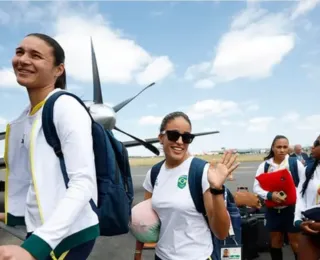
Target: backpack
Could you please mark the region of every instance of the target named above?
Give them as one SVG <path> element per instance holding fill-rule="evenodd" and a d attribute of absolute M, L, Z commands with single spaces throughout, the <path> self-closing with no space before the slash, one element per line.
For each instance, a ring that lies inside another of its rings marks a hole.
<path fill-rule="evenodd" d="M 61 169 L 66 187 L 68 187 L 69 178 L 68 177 L 59 139 L 53 121 L 53 110 L 55 101 L 62 95 L 68 95 L 74 97 L 87 110 L 92 122 L 92 129 L 93 147 L 95 159 L 96 174 L 98 197 L 98 203 L 97 206 L 91 198 L 90 203 L 93 210 L 97 215 L 99 220 L 100 236 L 113 236 L 129 233 L 129 224 L 131 217 L 131 209 L 134 193 L 128 155 L 127 151 L 124 145 L 116 139 L 111 131 L 105 130 L 101 124 L 95 122 L 82 100 L 75 95 L 65 91 L 59 91 L 48 98 L 44 105 L 42 116 L 43 129 L 46 140 L 53 149 L 60 162 Z"/>
<path fill-rule="evenodd" d="M 290 157 L 288 158 L 289 168 L 294 181 L 296 187 L 298 187 L 299 183 L 299 175 L 298 171 L 297 158 L 295 157 Z M 264 170 L 265 174 L 267 172 L 270 166 L 270 164 L 266 162 L 265 161 Z"/>
<path fill-rule="evenodd" d="M 210 228 L 214 250 L 211 256 L 213 260 L 221 260 L 221 254 L 220 250 L 221 246 L 225 244 L 232 245 L 241 245 L 241 217 L 240 212 L 238 208 L 235 203 L 232 193 L 225 186 L 225 195 L 224 195 L 228 212 L 229 213 L 235 236 L 230 236 L 225 240 L 220 240 L 214 235 Z M 206 215 L 205 208 L 203 200 L 202 183 L 202 179 L 203 171 L 205 166 L 208 162 L 203 160 L 199 158 L 193 157 L 189 170 L 188 177 L 188 182 L 191 195 L 197 211 L 201 213 L 204 217 L 208 225 L 209 225 L 208 219 Z M 157 177 L 160 171 L 161 167 L 165 160 L 163 160 L 158 163 L 152 167 L 150 177 L 152 186 L 154 187 Z"/>

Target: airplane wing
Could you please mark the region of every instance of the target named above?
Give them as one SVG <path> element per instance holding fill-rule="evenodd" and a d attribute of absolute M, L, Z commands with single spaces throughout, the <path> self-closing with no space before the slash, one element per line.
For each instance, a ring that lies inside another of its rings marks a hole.
<path fill-rule="evenodd" d="M 124 146 L 128 148 L 133 147 L 140 146 L 141 144 L 141 142 L 137 141 L 126 141 L 122 143 L 124 144 Z M 196 136 L 202 136 L 207 135 L 221 133 L 218 131 L 210 131 L 208 132 L 203 132 L 193 134 Z M 145 142 L 150 144 L 159 142 L 158 138 L 148 138 L 150 139 L 145 139 Z M 4 169 L 5 167 L 4 159 L 2 158 L 0 158 L 0 169 Z M 4 133 L 0 133 L 0 140 L 4 139 Z"/>

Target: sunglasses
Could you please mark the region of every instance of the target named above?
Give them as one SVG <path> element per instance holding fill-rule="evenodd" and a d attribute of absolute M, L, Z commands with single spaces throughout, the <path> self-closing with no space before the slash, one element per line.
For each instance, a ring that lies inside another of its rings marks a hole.
<path fill-rule="evenodd" d="M 169 141 L 176 142 L 181 136 L 183 141 L 183 142 L 188 144 L 192 143 L 192 142 L 194 138 L 196 136 L 190 133 L 184 133 L 182 134 L 175 130 L 167 130 L 165 131 L 164 131 L 160 134 L 166 134 Z"/>
<path fill-rule="evenodd" d="M 316 147 L 320 145 L 320 141 L 318 140 L 314 141 L 314 142 L 313 146 Z"/>

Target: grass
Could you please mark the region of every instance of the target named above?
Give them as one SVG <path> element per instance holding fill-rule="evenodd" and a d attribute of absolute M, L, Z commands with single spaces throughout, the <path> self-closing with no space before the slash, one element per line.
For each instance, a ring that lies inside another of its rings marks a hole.
<path fill-rule="evenodd" d="M 135 166 L 151 166 L 164 159 L 164 157 L 163 156 L 159 156 L 158 157 L 154 157 L 134 158 L 130 158 L 130 165 L 134 167 Z M 254 162 L 263 161 L 263 158 L 267 155 L 263 154 L 239 154 L 238 157 L 237 161 L 242 162 Z M 221 155 L 198 155 L 200 156 L 196 156 L 196 157 L 209 161 L 214 160 L 218 160 L 223 156 Z"/>

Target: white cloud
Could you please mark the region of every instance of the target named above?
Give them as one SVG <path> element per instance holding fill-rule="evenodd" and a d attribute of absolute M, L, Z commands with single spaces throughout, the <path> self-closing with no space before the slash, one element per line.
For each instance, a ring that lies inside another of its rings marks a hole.
<path fill-rule="evenodd" d="M 240 113 L 240 109 L 237 103 L 233 101 L 225 100 L 219 100 L 207 99 L 209 100 L 205 100 L 199 101 L 194 104 L 188 109 L 187 113 L 192 120 L 197 120 L 202 119 L 208 116 L 212 116 L 224 117 Z"/>
<path fill-rule="evenodd" d="M 65 50 L 67 59 L 66 64 L 68 75 L 77 80 L 83 82 L 92 82 L 92 76 L 90 42 L 90 36 L 92 36 L 100 75 L 100 79 L 102 83 L 110 83 L 110 82 L 123 84 L 131 83 L 135 77 L 139 84 L 145 84 L 155 80 L 160 81 L 170 74 L 173 70 L 173 65 L 167 56 L 153 56 L 132 40 L 123 36 L 123 34 L 110 26 L 100 14 L 91 15 L 69 13 L 71 14 L 64 16 L 58 16 L 55 26 L 56 35 L 55 37 L 61 44 Z"/>
<path fill-rule="evenodd" d="M 12 69 L 7 68 L 4 68 L 0 69 L 0 88 L 5 88 L 20 87 L 21 89 L 21 86 L 17 83 L 15 74 L 14 73 Z"/>
<path fill-rule="evenodd" d="M 213 80 L 209 79 L 201 79 L 203 80 L 198 80 L 195 84 L 195 88 L 199 88 L 206 89 L 211 88 L 215 86 L 215 82 L 214 84 Z"/>
<path fill-rule="evenodd" d="M 275 118 L 273 117 L 256 117 L 249 120 L 249 122 L 248 131 L 253 132 L 265 132 L 268 128 L 272 122 Z"/>
<path fill-rule="evenodd" d="M 281 63 L 294 47 L 295 43 L 295 37 L 290 20 L 284 13 L 269 13 L 263 9 L 256 9 L 250 8 L 243 11 L 234 18 L 229 31 L 222 36 L 216 48 L 216 54 L 212 61 L 208 61 L 191 66 L 186 70 L 185 79 L 190 80 L 195 80 L 209 77 L 213 78 L 215 83 L 230 81 L 241 78 L 247 78 L 252 79 L 265 78 L 271 75 L 274 66 Z"/>
<path fill-rule="evenodd" d="M 246 10 L 233 20 L 232 30 L 224 35 L 218 45 L 217 49 L 217 53 L 213 63 L 212 73 L 222 81 L 229 81 L 241 78 L 263 78 L 271 75 L 273 67 L 281 62 L 288 53 L 293 49 L 295 38 L 289 27 L 288 20 L 283 14 L 269 14 L 263 15 L 265 12 L 260 11 Z M 246 16 L 246 21 L 243 20 Z"/>
<path fill-rule="evenodd" d="M 303 15 L 315 8 L 320 2 L 320 0 L 300 0 L 293 12 L 291 16 L 292 20 L 293 19 L 299 18 L 298 17 Z"/>
<path fill-rule="evenodd" d="M 144 125 L 160 125 L 163 118 L 164 117 L 150 116 L 144 116 L 140 118 L 139 123 L 139 124 Z"/>
<path fill-rule="evenodd" d="M 155 58 L 153 62 L 152 62 L 146 67 L 144 71 L 140 73 L 136 76 L 137 80 L 137 82 L 141 85 L 146 85 L 154 81 L 156 82 L 160 81 L 165 78 L 169 75 L 174 71 L 174 67 L 172 63 L 168 57 L 167 56 L 163 56 L 161 57 Z"/>
<path fill-rule="evenodd" d="M 194 80 L 201 77 L 206 76 L 209 72 L 212 65 L 210 62 L 205 62 L 197 64 L 196 64 L 189 67 L 187 69 L 184 76 L 186 80 Z"/>

